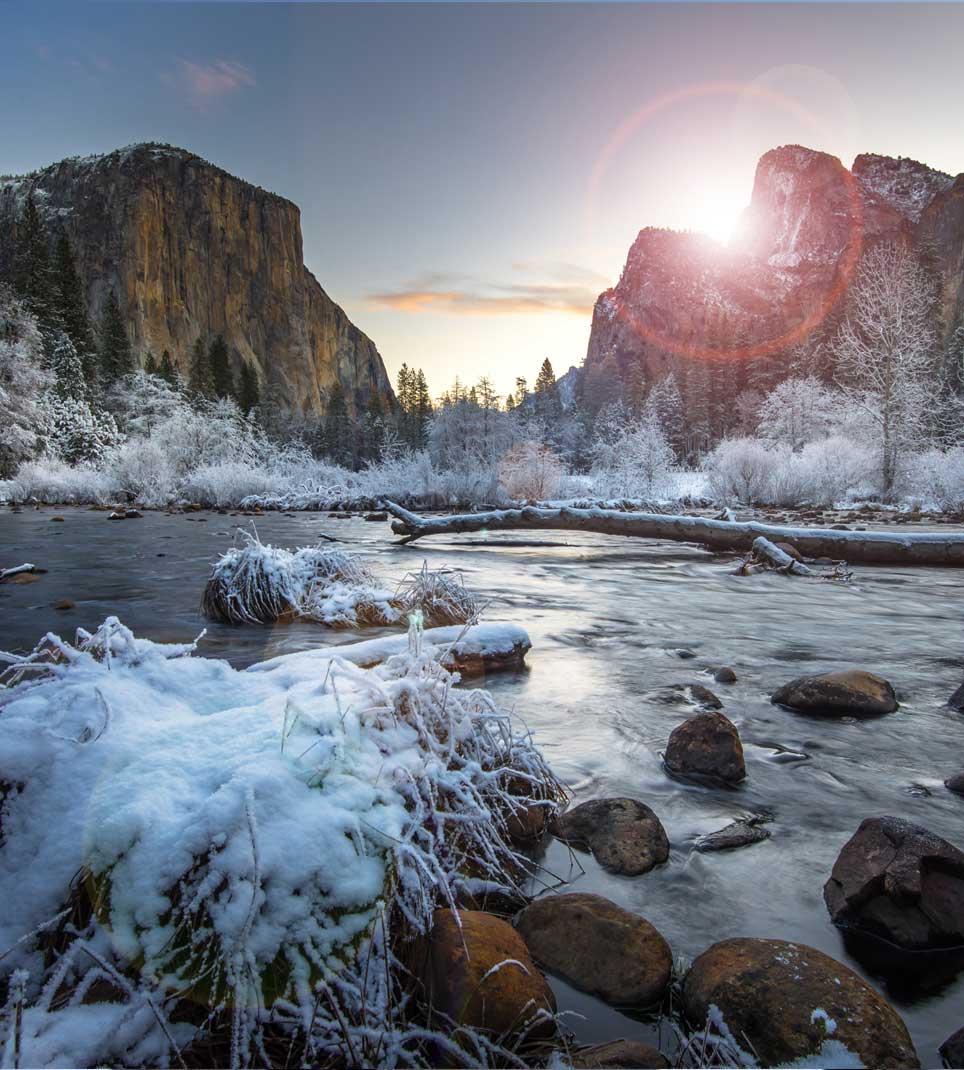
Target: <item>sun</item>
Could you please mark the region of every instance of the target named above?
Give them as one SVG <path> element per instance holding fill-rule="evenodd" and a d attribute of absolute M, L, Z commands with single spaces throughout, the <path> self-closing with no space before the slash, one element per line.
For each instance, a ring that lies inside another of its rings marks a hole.
<path fill-rule="evenodd" d="M 746 206 L 745 194 L 723 190 L 712 190 L 697 196 L 687 212 L 689 218 L 688 229 L 708 235 L 723 245 L 728 245 L 737 229 L 742 214 Z"/>

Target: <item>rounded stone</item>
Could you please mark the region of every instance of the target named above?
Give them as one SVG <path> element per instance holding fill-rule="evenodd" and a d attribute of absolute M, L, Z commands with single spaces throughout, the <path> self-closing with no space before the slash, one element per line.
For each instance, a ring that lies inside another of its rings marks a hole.
<path fill-rule="evenodd" d="M 822 716 L 872 717 L 896 711 L 898 707 L 895 691 L 889 682 L 881 677 L 863 670 L 849 670 L 795 679 L 778 689 L 771 697 L 772 702 L 787 706 L 798 712 Z"/>
<path fill-rule="evenodd" d="M 558 838 L 573 845 L 588 847 L 599 864 L 611 872 L 633 876 L 643 874 L 667 860 L 669 853 L 669 842 L 658 816 L 645 804 L 631 798 L 606 798 L 590 800 L 555 817 L 552 824 L 552 832 Z"/>
<path fill-rule="evenodd" d="M 694 715 L 675 728 L 669 738 L 664 760 L 669 771 L 677 775 L 707 777 L 729 784 L 738 783 L 747 777 L 743 750 L 737 729 L 725 715 L 712 710 Z"/>

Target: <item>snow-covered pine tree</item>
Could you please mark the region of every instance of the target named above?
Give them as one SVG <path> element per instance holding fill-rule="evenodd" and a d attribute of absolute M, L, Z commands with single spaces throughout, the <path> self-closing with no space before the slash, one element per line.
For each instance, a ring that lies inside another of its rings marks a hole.
<path fill-rule="evenodd" d="M 349 413 L 343 387 L 336 379 L 329 396 L 327 409 L 324 420 L 323 452 L 336 463 L 348 467 L 354 467 L 356 450 L 356 432 Z"/>
<path fill-rule="evenodd" d="M 158 375 L 159 369 L 158 363 L 152 351 L 149 350 L 144 360 L 143 369 L 146 374 L 151 375 Z"/>
<path fill-rule="evenodd" d="M 53 391 L 58 398 L 80 400 L 86 396 L 87 390 L 82 359 L 78 353 L 70 336 L 66 332 L 61 332 L 53 348 L 49 361 L 50 369 L 54 376 Z"/>
<path fill-rule="evenodd" d="M 96 344 L 87 310 L 82 282 L 77 271 L 72 249 L 65 231 L 61 230 L 55 248 L 52 275 L 57 314 L 63 329 L 71 339 L 82 361 L 86 380 L 90 387 L 95 383 L 97 369 Z"/>
<path fill-rule="evenodd" d="M 108 389 L 133 372 L 135 364 L 128 337 L 125 323 L 113 288 L 109 292 L 105 302 L 101 320 L 99 359 L 100 366 L 99 370 L 104 387 Z"/>
<path fill-rule="evenodd" d="M 159 376 L 175 389 L 179 389 L 182 385 L 180 373 L 173 362 L 169 350 L 164 349 L 161 359 L 158 371 Z"/>
<path fill-rule="evenodd" d="M 643 411 L 644 418 L 659 426 L 678 459 L 682 459 L 684 447 L 683 401 L 676 378 L 672 372 L 668 372 L 653 385 L 646 399 Z"/>

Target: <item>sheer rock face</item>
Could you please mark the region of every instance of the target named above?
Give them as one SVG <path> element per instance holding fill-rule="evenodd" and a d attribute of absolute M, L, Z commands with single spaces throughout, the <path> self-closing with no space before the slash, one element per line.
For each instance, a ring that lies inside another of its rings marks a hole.
<path fill-rule="evenodd" d="M 107 291 L 113 287 L 127 317 L 133 349 L 142 361 L 150 349 L 158 358 L 166 348 L 186 375 L 195 340 L 224 334 L 236 372 L 243 361 L 257 369 L 263 385 L 271 382 L 292 409 L 322 413 L 334 384 L 340 381 L 350 407 L 363 407 L 373 391 L 388 397 L 392 390 L 377 348 L 328 296 L 304 265 L 299 210 L 293 203 L 232 176 L 193 154 L 166 146 L 140 145 L 101 156 L 69 159 L 22 178 L 0 180 L 0 271 L 10 268 L 16 221 L 25 196 L 31 192 L 53 239 L 62 225 L 72 244 L 92 317 L 97 318 Z"/>
<path fill-rule="evenodd" d="M 881 240 L 901 240 L 921 246 L 939 276 L 941 301 L 938 331 L 945 342 L 964 317 L 964 175 L 955 178 L 914 161 L 867 154 L 858 156 L 849 172 L 837 158 L 799 146 L 785 146 L 766 153 L 758 163 L 750 204 L 743 215 L 738 232 L 727 248 L 702 235 L 647 228 L 641 232 L 631 248 L 619 283 L 599 296 L 595 307 L 587 357 L 588 368 L 612 355 L 622 370 L 639 360 L 649 380 L 681 367 L 689 355 L 758 348 L 757 356 L 780 360 L 794 344 L 810 345 L 826 337 L 834 327 L 861 251 Z M 718 337 L 723 322 L 726 338 Z"/>

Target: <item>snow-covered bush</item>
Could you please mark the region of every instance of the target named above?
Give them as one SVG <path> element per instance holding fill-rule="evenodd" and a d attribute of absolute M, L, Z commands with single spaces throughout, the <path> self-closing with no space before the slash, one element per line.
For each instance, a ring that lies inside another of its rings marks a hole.
<path fill-rule="evenodd" d="M 40 399 L 44 391 L 52 385 L 52 375 L 43 368 L 43 339 L 37 323 L 22 301 L 18 300 L 9 289 L 0 286 L 0 478 L 12 476 L 20 464 L 34 455 L 39 445 Z"/>
<path fill-rule="evenodd" d="M 563 467 L 557 455 L 540 442 L 526 440 L 511 446 L 503 456 L 500 467 L 500 480 L 509 498 L 513 500 L 543 500 L 555 497 L 559 491 L 564 473 Z"/>
<path fill-rule="evenodd" d="M 798 450 L 808 443 L 828 436 L 838 425 L 843 398 L 812 375 L 801 378 L 790 378 L 779 384 L 763 401 L 758 414 L 758 433 L 765 441 Z"/>
<path fill-rule="evenodd" d="M 113 417 L 108 413 L 95 408 L 86 400 L 68 396 L 61 397 L 51 392 L 41 400 L 39 431 L 48 453 L 69 463 L 97 465 L 104 461 L 113 448 L 120 444 L 121 436 Z"/>
<path fill-rule="evenodd" d="M 107 504 L 118 500 L 121 495 L 121 486 L 112 472 L 84 465 L 72 466 L 58 458 L 44 457 L 34 461 L 28 461 L 21 465 L 15 477 L 9 481 L 9 497 L 15 501 L 25 501 L 33 498 L 39 501 L 72 504 L 94 503 Z"/>
<path fill-rule="evenodd" d="M 172 501 L 177 495 L 177 482 L 174 467 L 169 456 L 154 439 L 131 438 L 127 440 L 111 453 L 109 468 L 123 495 L 144 505 L 151 506 L 162 506 Z"/>
<path fill-rule="evenodd" d="M 657 499 L 676 496 L 676 467 L 675 454 L 657 422 L 649 417 L 638 421 L 628 420 L 621 425 L 612 419 L 608 432 L 600 433 L 591 451 L 593 488 L 596 495 L 605 498 L 638 498 Z"/>
<path fill-rule="evenodd" d="M 462 1027 L 442 1030 L 418 1021 L 398 954 L 406 942 L 429 929 L 435 909 L 454 905 L 461 888 L 510 885 L 514 868 L 525 864 L 508 845 L 508 817 L 524 805 L 552 807 L 562 793 L 526 733 L 482 691 L 455 689 L 434 648 L 414 629 L 407 650 L 366 671 L 337 656 L 317 663 L 302 653 L 241 673 L 222 660 L 195 657 L 191 646 L 164 646 L 137 639 L 112 617 L 94 635 L 79 633 L 75 646 L 49 636 L 45 647 L 13 664 L 21 683 L 0 692 L 4 729 L 0 745 L 0 784 L 4 798 L 0 982 L 8 993 L 3 1012 L 4 1064 L 29 1066 L 278 1065 L 294 1051 L 299 1065 L 427 1065 L 430 1044 L 457 1065 L 504 1065 L 497 1041 Z"/>
<path fill-rule="evenodd" d="M 903 498 L 928 508 L 958 511 L 964 508 L 964 446 L 946 450 L 932 449 L 916 454 L 908 460 L 900 479 L 899 487 Z"/>
<path fill-rule="evenodd" d="M 738 502 L 752 503 L 766 501 L 769 493 L 773 471 L 780 462 L 778 455 L 779 451 L 768 447 L 758 440 L 750 438 L 737 438 L 722 441 L 706 458 L 703 467 L 712 496 L 721 503 Z"/>

